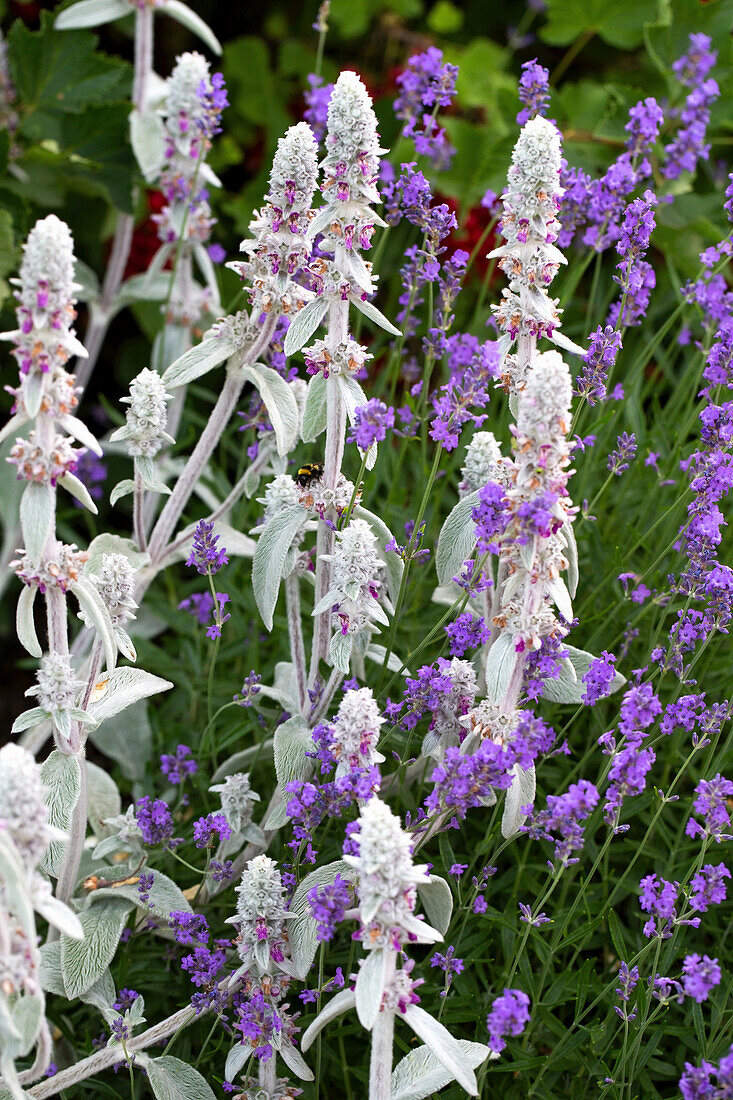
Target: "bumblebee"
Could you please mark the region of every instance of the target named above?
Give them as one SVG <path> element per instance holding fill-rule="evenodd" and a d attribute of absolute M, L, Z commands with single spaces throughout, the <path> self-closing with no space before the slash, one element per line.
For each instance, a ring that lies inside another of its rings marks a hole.
<path fill-rule="evenodd" d="M 306 489 L 310 487 L 312 483 L 322 477 L 324 468 L 322 463 L 317 462 L 305 464 L 299 468 L 294 479 L 301 488 Z"/>

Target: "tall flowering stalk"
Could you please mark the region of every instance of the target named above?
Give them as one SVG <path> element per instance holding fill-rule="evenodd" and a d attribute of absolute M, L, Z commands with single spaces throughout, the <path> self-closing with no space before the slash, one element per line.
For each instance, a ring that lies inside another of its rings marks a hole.
<path fill-rule="evenodd" d="M 354 987 L 337 994 L 304 1033 L 302 1047 L 307 1050 L 324 1026 L 339 1015 L 356 1007 L 360 1023 L 371 1033 L 369 1100 L 390 1100 L 395 1020 L 403 1019 L 422 1040 L 435 1058 L 470 1095 L 479 1095 L 475 1075 L 459 1044 L 441 1024 L 420 1007 L 416 990 L 421 983 L 410 976 L 415 962 L 405 959 L 405 944 L 436 943 L 443 938 L 439 932 L 414 914 L 419 886 L 429 884 L 430 878 L 425 867 L 414 864 L 411 852 L 411 839 L 387 805 L 375 796 L 361 808 L 357 829 L 349 839 L 353 850 L 344 855 L 344 861 L 354 868 L 358 876 L 359 905 L 357 910 L 345 913 L 358 919 L 360 928 L 356 935 L 367 955 L 361 960 Z"/>
<path fill-rule="evenodd" d="M 49 1064 L 51 1053 L 51 1036 L 44 1014 L 44 999 L 40 973 L 41 961 L 35 926 L 34 911 L 73 939 L 83 939 L 83 929 L 75 914 L 52 896 L 49 882 L 39 873 L 38 866 L 50 843 L 67 840 L 66 834 L 49 823 L 44 788 L 38 767 L 30 754 L 23 748 L 8 743 L 0 751 L 0 1073 L 14 1100 L 27 1096 L 21 1085 L 42 1075 Z M 34 1065 L 27 1071 L 18 1074 L 14 1065 L 15 1059 L 27 1056 L 36 1045 L 37 1051 Z"/>
<path fill-rule="evenodd" d="M 298 420 L 297 404 L 291 390 L 275 370 L 257 363 L 269 345 L 280 316 L 294 316 L 309 296 L 292 278 L 307 259 L 311 248 L 306 236 L 316 178 L 316 149 L 311 130 L 304 122 L 290 128 L 277 147 L 264 209 L 257 212 L 250 226 L 254 239 L 244 242 L 242 248 L 251 258 L 232 264 L 245 279 L 252 306 L 215 324 L 200 344 L 170 366 L 162 379 L 168 390 L 183 385 L 228 359 L 226 381 L 204 430 L 155 525 L 148 544 L 153 563 L 160 562 L 166 551 L 168 542 L 198 480 L 228 422 L 247 380 L 260 389 L 277 434 L 278 450 L 285 454 L 295 442 Z"/>
<path fill-rule="evenodd" d="M 63 486 L 95 513 L 97 509 L 75 472 L 81 453 L 71 440 L 78 440 L 101 456 L 101 448 L 74 413 L 78 400 L 74 377 L 65 369 L 70 356 L 86 354 L 74 331 L 74 266 L 73 243 L 68 227 L 53 214 L 36 223 L 26 242 L 16 292 L 18 329 L 1 335 L 15 344 L 13 353 L 20 365 L 20 384 L 14 391 L 14 414 L 2 435 L 33 422 L 29 436 L 16 439 L 8 461 L 17 468 L 17 477 L 27 482 L 20 505 L 21 533 L 25 548 L 14 565 L 25 587 L 19 602 L 18 620 L 22 643 L 38 658 L 42 654 L 33 624 L 33 604 L 37 590 L 42 592 L 46 604 L 49 658 L 57 664 L 68 659 L 67 613 L 65 595 L 68 588 L 83 591 L 80 569 L 85 559 L 75 546 L 63 546 L 56 536 L 56 487 Z M 57 732 L 71 748 L 71 731 L 64 723 Z"/>
<path fill-rule="evenodd" d="M 237 1016 L 234 1029 L 240 1032 L 240 1041 L 230 1051 L 226 1064 L 226 1078 L 231 1081 L 253 1056 L 257 1060 L 259 1094 L 270 1100 L 285 1094 L 278 1090 L 287 1084 L 275 1074 L 277 1055 L 301 1080 L 312 1081 L 313 1075 L 294 1044 L 298 1028 L 286 1000 L 288 988 L 294 975 L 294 970 L 289 954 L 287 926 L 293 915 L 287 911 L 282 876 L 274 861 L 264 854 L 252 859 L 244 870 L 238 887 L 237 914 L 228 920 L 238 929 L 237 948 L 242 964 L 232 977 L 229 983 L 242 982 L 242 994 L 234 994 L 234 1006 Z"/>
<path fill-rule="evenodd" d="M 221 54 L 221 45 L 206 23 L 184 3 L 178 1 L 174 7 L 159 0 L 142 3 L 132 0 L 123 0 L 117 5 L 90 4 L 83 1 L 68 7 L 56 17 L 54 25 L 57 30 L 72 30 L 84 27 L 91 27 L 124 17 L 133 11 L 135 15 L 132 106 L 130 121 L 132 145 L 144 175 L 149 167 L 152 146 L 158 146 L 151 104 L 153 83 L 156 78 L 153 70 L 154 18 L 155 11 L 164 11 L 196 33 L 214 53 Z M 89 354 L 84 367 L 77 375 L 82 389 L 86 386 L 97 360 L 112 315 L 131 249 L 134 227 L 134 214 L 118 214 L 112 246 L 99 300 L 91 303 L 89 324 L 86 339 Z"/>
<path fill-rule="evenodd" d="M 166 84 L 166 94 L 159 112 L 161 118 L 162 162 L 158 182 L 167 204 L 152 218 L 157 224 L 161 247 L 151 263 L 151 270 L 161 270 L 173 257 L 174 267 L 165 304 L 165 324 L 156 341 L 153 358 L 157 369 L 163 370 L 191 346 L 193 330 L 207 314 L 216 313 L 220 307 L 215 272 L 206 247 L 214 221 L 209 203 L 209 186 L 218 186 L 219 181 L 205 161 L 215 134 L 220 132 L 221 113 L 228 103 L 221 73 L 211 74 L 209 64 L 202 55 L 193 52 L 180 55 Z M 206 285 L 200 287 L 194 279 L 194 259 Z M 173 427 L 175 432 L 184 395 L 182 391 Z"/>
<path fill-rule="evenodd" d="M 308 373 L 314 377 L 313 390 L 325 391 L 325 452 L 322 482 L 327 491 L 335 490 L 341 476 L 348 408 L 363 404 L 366 400 L 353 376 L 364 366 L 368 354 L 349 333 L 349 301 L 353 302 L 371 316 L 382 317 L 367 301 L 375 289 L 370 264 L 363 259 L 361 252 L 369 248 L 375 225 L 385 225 L 371 207 L 379 198 L 377 187 L 380 149 L 375 116 L 367 90 L 354 72 L 341 72 L 329 100 L 326 155 L 322 163 L 324 176 L 321 188 L 325 203 L 312 222 L 310 235 L 322 234 L 319 251 L 333 259 L 323 259 L 311 265 L 311 284 L 317 296 L 303 314 L 312 324 L 285 339 L 286 354 L 300 349 L 327 314 L 327 335 L 303 351 Z M 317 608 L 309 678 L 311 689 L 318 675 L 320 661 L 327 657 L 330 643 L 330 618 L 322 604 L 331 585 L 329 559 L 333 546 L 333 525 L 337 516 L 330 510 L 319 522 L 317 551 L 315 604 Z"/>
<path fill-rule="evenodd" d="M 489 258 L 498 257 L 500 267 L 509 278 L 509 287 L 503 290 L 501 303 L 493 308 L 501 334 L 500 348 L 504 362 L 504 373 L 513 393 L 522 386 L 536 350 L 538 337 L 546 337 L 559 346 L 576 354 L 582 354 L 582 350 L 561 333 L 558 300 L 550 297 L 547 290 L 561 264 L 568 262 L 555 244 L 560 228 L 558 213 L 563 192 L 560 182 L 562 155 L 560 133 L 552 122 L 538 116 L 524 124 L 514 149 L 504 198 L 500 229 L 507 243 L 489 253 Z M 509 357 L 509 351 L 516 341 L 516 353 Z"/>
<path fill-rule="evenodd" d="M 490 451 L 490 460 L 503 476 L 501 481 L 488 481 L 478 492 L 478 503 L 474 509 L 479 551 L 498 553 L 498 567 L 491 608 L 492 633 L 487 650 L 485 673 L 487 699 L 477 712 L 469 712 L 464 724 L 501 744 L 511 741 L 522 715 L 518 708 L 533 679 L 559 675 L 565 666 L 562 641 L 573 618 L 571 595 L 561 573 L 567 570 L 575 547 L 571 526 L 575 511 L 567 494 L 571 449 L 567 439 L 572 392 L 569 370 L 557 352 L 536 353 L 518 395 L 513 461 L 499 466 Z M 527 766 L 515 763 L 502 826 L 506 836 L 517 830 L 524 816 L 521 811 L 534 797 L 534 766 L 530 759 Z"/>

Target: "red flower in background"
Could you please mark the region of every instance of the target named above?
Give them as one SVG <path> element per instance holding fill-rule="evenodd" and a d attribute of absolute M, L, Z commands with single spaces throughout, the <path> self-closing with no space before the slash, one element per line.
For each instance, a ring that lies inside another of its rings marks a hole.
<path fill-rule="evenodd" d="M 146 272 L 161 243 L 158 236 L 157 224 L 152 220 L 152 215 L 159 213 L 165 205 L 165 199 L 160 191 L 149 191 L 146 196 L 148 211 L 147 216 L 134 230 L 127 264 L 124 275 L 125 279 L 137 274 Z"/>

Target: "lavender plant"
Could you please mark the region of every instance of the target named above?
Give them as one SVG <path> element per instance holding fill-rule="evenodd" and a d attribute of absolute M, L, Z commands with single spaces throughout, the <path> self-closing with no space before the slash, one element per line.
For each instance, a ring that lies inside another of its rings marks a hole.
<path fill-rule="evenodd" d="M 608 43 L 616 31 L 601 20 L 564 43 L 563 14 L 550 4 L 544 36 L 569 50 L 550 77 L 542 54 L 472 85 L 496 45 L 486 38 L 445 54 L 435 44 L 405 59 L 389 106 L 356 71 L 331 69 L 324 47 L 338 5 L 318 11 L 319 48 L 301 122 L 281 112 L 263 202 L 253 213 L 231 194 L 227 159 L 240 121 L 242 72 L 224 49 L 223 78 L 200 53 L 182 52 L 165 82 L 152 73 L 152 14 L 163 10 L 217 51 L 214 33 L 179 0 L 139 6 L 120 0 L 80 0 L 55 17 L 60 39 L 135 12 L 131 143 L 139 169 L 133 188 L 160 187 L 148 270 L 125 277 L 135 217 L 121 210 L 101 289 L 91 294 L 66 221 L 39 208 L 13 279 L 15 325 L 3 334 L 20 374 L 9 389 L 7 482 L 18 482 L 15 618 L 26 697 L 0 756 L 0 1097 L 80 1096 L 91 1089 L 136 1097 L 260 1100 L 338 1095 L 397 1100 L 443 1095 L 724 1097 L 729 1089 L 731 980 L 726 936 L 731 829 L 729 628 L 733 611 L 726 500 L 733 484 L 729 262 L 733 249 L 733 177 L 721 179 L 718 56 L 726 35 L 715 11 L 690 33 L 675 3 L 666 28 L 646 26 L 646 51 L 659 70 L 643 98 L 616 85 L 594 123 L 591 88 L 566 76 L 596 33 Z M 120 370 L 106 428 L 83 392 L 111 321 L 126 304 L 143 331 Z M 0 52 L 0 98 L 16 172 L 32 181 L 23 72 L 9 48 Z M 219 268 L 208 245 L 215 219 L 249 226 L 238 258 Z M 118 484 L 95 500 L 84 473 L 85 454 L 113 465 Z M 511 34 L 507 60 L 541 16 L 532 4 Z M 74 329 L 81 295 L 87 312 L 84 344 Z M 465 133 L 480 141 L 481 157 L 469 162 Z"/>

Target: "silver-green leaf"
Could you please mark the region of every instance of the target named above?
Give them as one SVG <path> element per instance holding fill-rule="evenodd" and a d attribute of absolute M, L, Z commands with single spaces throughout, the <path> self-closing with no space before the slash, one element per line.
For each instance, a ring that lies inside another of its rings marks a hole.
<path fill-rule="evenodd" d="M 85 938 L 80 941 L 74 940 L 65 935 L 61 936 L 61 970 L 67 997 L 72 1000 L 83 995 L 97 982 L 115 955 L 121 934 L 132 905 L 126 898 L 108 898 L 79 914 Z"/>

